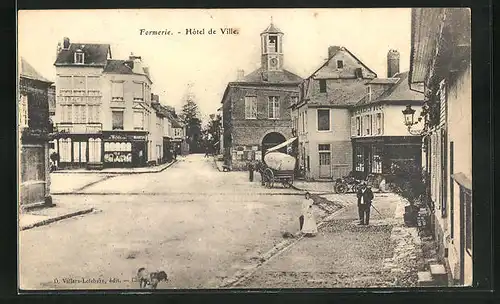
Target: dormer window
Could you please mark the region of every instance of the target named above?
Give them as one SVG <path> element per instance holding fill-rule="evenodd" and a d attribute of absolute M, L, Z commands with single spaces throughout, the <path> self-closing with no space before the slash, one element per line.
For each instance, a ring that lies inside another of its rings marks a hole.
<path fill-rule="evenodd" d="M 84 64 L 84 54 L 81 50 L 77 50 L 75 53 L 74 62 L 77 64 Z"/>
<path fill-rule="evenodd" d="M 337 60 L 337 69 L 343 69 L 344 65 L 344 64 L 343 60 Z"/>

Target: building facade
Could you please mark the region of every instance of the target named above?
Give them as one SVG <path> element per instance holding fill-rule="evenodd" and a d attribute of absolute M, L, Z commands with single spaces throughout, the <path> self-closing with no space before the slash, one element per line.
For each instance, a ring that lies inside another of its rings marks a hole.
<path fill-rule="evenodd" d="M 293 128 L 298 135 L 299 162 L 306 179 L 331 179 L 347 175 L 352 169 L 352 150 L 350 124 L 351 119 L 350 108 L 360 100 L 367 93 L 365 84 L 377 76 L 373 71 L 366 66 L 347 49 L 340 46 L 330 46 L 328 50 L 328 59 L 313 73 L 300 84 L 300 97 L 297 103 L 292 104 L 291 108 L 294 119 L 294 124 Z"/>
<path fill-rule="evenodd" d="M 442 259 L 449 265 L 453 279 L 460 285 L 471 285 L 473 277 L 472 271 L 473 249 L 472 160 L 472 138 L 471 53 L 471 16 L 469 8 L 420 8 L 412 10 L 411 52 L 409 82 L 411 88 L 424 93 L 426 97 L 423 109 L 426 116 L 426 127 L 423 132 L 425 149 L 423 168 L 426 173 L 428 194 L 431 205 L 434 209 L 434 231 Z"/>
<path fill-rule="evenodd" d="M 151 81 L 148 68 L 143 65 L 141 57 L 131 55 L 128 60 L 113 60 L 109 44 L 72 43 L 66 38 L 58 51 L 58 55 L 55 63 L 57 76 L 56 81 L 56 111 L 55 120 L 56 134 L 54 146 L 60 157 L 59 167 L 99 169 L 109 167 L 132 167 L 145 166 L 152 163 L 157 159 L 153 136 L 150 131 L 156 126 L 155 113 L 151 105 Z"/>
<path fill-rule="evenodd" d="M 222 100 L 222 117 L 224 162 L 234 170 L 244 169 L 249 160 L 262 160 L 266 150 L 289 139 L 293 136 L 291 114 L 289 107 L 293 103 L 297 103 L 298 97 L 298 86 L 302 78 L 284 68 L 283 33 L 271 23 L 261 34 L 261 67 L 246 76 L 243 71 L 239 70 L 237 80 L 228 84 L 225 90 Z"/>
<path fill-rule="evenodd" d="M 49 109 L 49 90 L 52 82 L 42 76 L 26 61 L 21 57 L 18 67 L 19 71 L 19 89 L 18 112 L 19 150 L 19 207 L 24 208 L 36 205 L 52 205 L 52 200 L 50 194 L 49 151 L 49 134 L 50 130 Z"/>
<path fill-rule="evenodd" d="M 360 100 L 351 110 L 351 135 L 353 151 L 353 175 L 364 180 L 370 173 L 379 180 L 385 179 L 390 183 L 393 166 L 412 165 L 417 168 L 421 168 L 422 149 L 421 136 L 410 134 L 402 123 L 402 112 L 408 104 L 417 107 L 422 107 L 424 97 L 422 93 L 411 91 L 408 84 L 408 72 L 400 73 L 396 70 L 390 70 L 390 61 L 388 67 L 390 78 L 376 78 L 366 84 L 367 95 Z M 419 122 L 414 128 L 423 128 L 423 123 Z M 387 58 L 390 58 L 397 51 L 390 51 Z"/>

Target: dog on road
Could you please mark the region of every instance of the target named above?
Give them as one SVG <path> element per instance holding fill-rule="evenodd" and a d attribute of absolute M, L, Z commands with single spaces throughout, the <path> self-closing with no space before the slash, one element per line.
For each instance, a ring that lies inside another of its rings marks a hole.
<path fill-rule="evenodd" d="M 144 267 L 140 267 L 138 271 L 137 276 L 138 282 L 139 280 L 139 285 L 141 289 L 145 289 L 149 287 L 151 289 L 156 289 L 160 281 L 168 281 L 168 277 L 165 271 L 158 271 L 149 273 Z"/>

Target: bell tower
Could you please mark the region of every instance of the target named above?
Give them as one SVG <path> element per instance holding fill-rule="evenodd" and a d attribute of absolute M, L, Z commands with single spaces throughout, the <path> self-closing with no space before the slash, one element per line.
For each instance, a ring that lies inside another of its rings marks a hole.
<path fill-rule="evenodd" d="M 284 59 L 283 55 L 282 42 L 284 34 L 274 25 L 271 18 L 271 23 L 261 34 L 261 66 L 264 71 L 281 71 L 283 68 Z"/>

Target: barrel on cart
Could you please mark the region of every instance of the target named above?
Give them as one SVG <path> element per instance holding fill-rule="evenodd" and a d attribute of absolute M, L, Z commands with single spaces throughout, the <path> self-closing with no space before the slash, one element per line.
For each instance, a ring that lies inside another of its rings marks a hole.
<path fill-rule="evenodd" d="M 263 184 L 267 187 L 271 188 L 277 183 L 281 183 L 285 187 L 289 187 L 293 184 L 294 178 L 294 172 L 296 160 L 293 156 L 284 153 L 278 152 L 273 151 L 268 153 L 264 157 L 264 163 L 261 163 L 259 167 L 259 171 L 261 174 Z"/>

